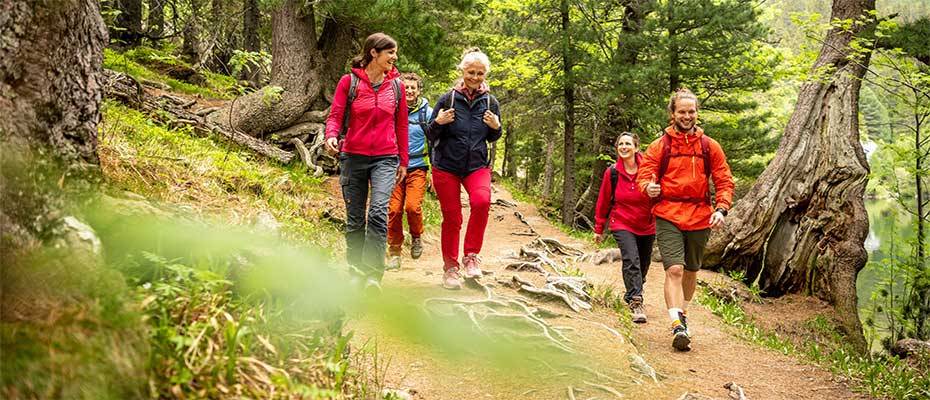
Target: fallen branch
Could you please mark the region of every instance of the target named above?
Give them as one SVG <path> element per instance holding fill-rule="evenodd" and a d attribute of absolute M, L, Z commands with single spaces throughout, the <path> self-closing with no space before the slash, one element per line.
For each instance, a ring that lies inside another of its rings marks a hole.
<path fill-rule="evenodd" d="M 624 397 L 621 393 L 614 389 L 605 385 L 598 384 L 591 382 L 587 381 L 583 381 L 585 384 L 592 387 L 612 394 L 619 398 L 623 398 Z"/>

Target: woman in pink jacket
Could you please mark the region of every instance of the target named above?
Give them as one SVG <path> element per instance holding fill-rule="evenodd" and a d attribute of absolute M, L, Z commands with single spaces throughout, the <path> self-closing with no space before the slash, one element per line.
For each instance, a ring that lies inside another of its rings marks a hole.
<path fill-rule="evenodd" d="M 339 152 L 340 170 L 340 183 L 346 208 L 346 225 L 347 261 L 365 280 L 365 286 L 379 288 L 384 269 L 384 256 L 386 247 L 388 203 L 396 180 L 404 178 L 408 161 L 408 118 L 404 95 L 404 88 L 395 65 L 398 47 L 396 41 L 384 33 L 376 33 L 369 36 L 364 43 L 363 52 L 352 61 L 352 71 L 341 78 L 334 93 L 331 111 L 326 123 L 326 146 L 331 153 Z"/>
<path fill-rule="evenodd" d="M 639 139 L 635 133 L 622 132 L 615 143 L 619 160 L 605 171 L 596 205 L 595 218 L 595 241 L 599 243 L 604 240 L 604 229 L 606 223 L 622 253 L 622 273 L 626 291 L 624 298 L 631 310 L 633 322 L 640 323 L 647 322 L 643 302 L 643 288 L 650 263 L 653 244 L 655 240 L 655 219 L 651 209 L 654 202 L 636 187 L 636 179 L 642 156 L 638 151 Z"/>

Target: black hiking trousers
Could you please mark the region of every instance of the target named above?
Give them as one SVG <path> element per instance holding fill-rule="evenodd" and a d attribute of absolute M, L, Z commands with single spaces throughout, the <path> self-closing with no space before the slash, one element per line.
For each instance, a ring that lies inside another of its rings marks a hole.
<path fill-rule="evenodd" d="M 625 230 L 611 231 L 614 238 L 622 253 L 622 275 L 626 291 L 623 299 L 629 304 L 634 296 L 638 297 L 642 299 L 645 280 L 651 261 L 651 257 L 655 235 L 637 235 Z"/>

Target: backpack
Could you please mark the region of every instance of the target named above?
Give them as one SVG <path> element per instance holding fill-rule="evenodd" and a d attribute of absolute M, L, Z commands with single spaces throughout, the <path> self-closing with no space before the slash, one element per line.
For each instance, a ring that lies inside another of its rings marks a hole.
<path fill-rule="evenodd" d="M 421 128 L 425 134 L 428 128 L 428 119 L 426 111 L 428 107 L 424 106 L 418 110 L 417 114 L 418 121 L 417 123 Z M 409 157 L 410 160 L 426 157 L 431 155 L 431 145 L 429 139 L 425 140 L 426 147 L 424 153 L 414 154 L 410 154 Z"/>
<path fill-rule="evenodd" d="M 615 189 L 617 185 L 619 177 L 619 172 L 614 164 L 609 166 L 610 176 L 610 187 L 611 199 L 609 205 L 607 209 L 606 217 L 609 219 L 612 210 L 615 202 Z"/>
<path fill-rule="evenodd" d="M 338 139 L 340 143 L 344 140 L 348 130 L 351 108 L 351 106 L 357 96 L 359 79 L 354 73 L 350 73 L 350 84 L 346 101 L 341 129 L 339 133 Z M 391 79 L 391 86 L 394 92 L 396 102 L 395 109 L 395 118 L 400 109 L 402 94 L 401 92 L 399 78 Z"/>
<path fill-rule="evenodd" d="M 710 139 L 705 135 L 700 136 L 701 154 L 704 164 L 705 176 L 708 181 L 708 192 L 706 197 L 663 197 L 669 200 L 688 202 L 705 202 L 711 205 L 712 193 L 710 192 L 711 172 L 710 147 Z M 663 145 L 656 181 L 659 182 L 667 171 L 671 157 L 687 157 L 692 156 L 695 154 L 683 153 L 671 153 L 671 137 L 664 131 L 661 138 Z"/>
<path fill-rule="evenodd" d="M 449 91 L 449 97 L 448 108 L 454 109 L 455 95 L 455 90 L 454 88 Z M 491 94 L 487 92 L 487 109 L 491 111 Z M 487 158 L 488 160 L 488 167 L 490 165 L 491 158 L 489 154 Z M 495 103 L 499 104 L 498 105 L 498 109 L 500 107 L 499 103 L 495 98 Z M 436 105 L 439 107 L 439 104 Z"/>

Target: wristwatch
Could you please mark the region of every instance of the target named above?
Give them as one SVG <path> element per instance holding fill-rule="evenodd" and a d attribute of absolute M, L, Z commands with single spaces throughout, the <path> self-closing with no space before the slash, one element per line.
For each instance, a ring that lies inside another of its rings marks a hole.
<path fill-rule="evenodd" d="M 715 212 L 719 212 L 720 213 L 725 217 L 727 216 L 727 209 L 721 208 L 716 208 Z"/>

